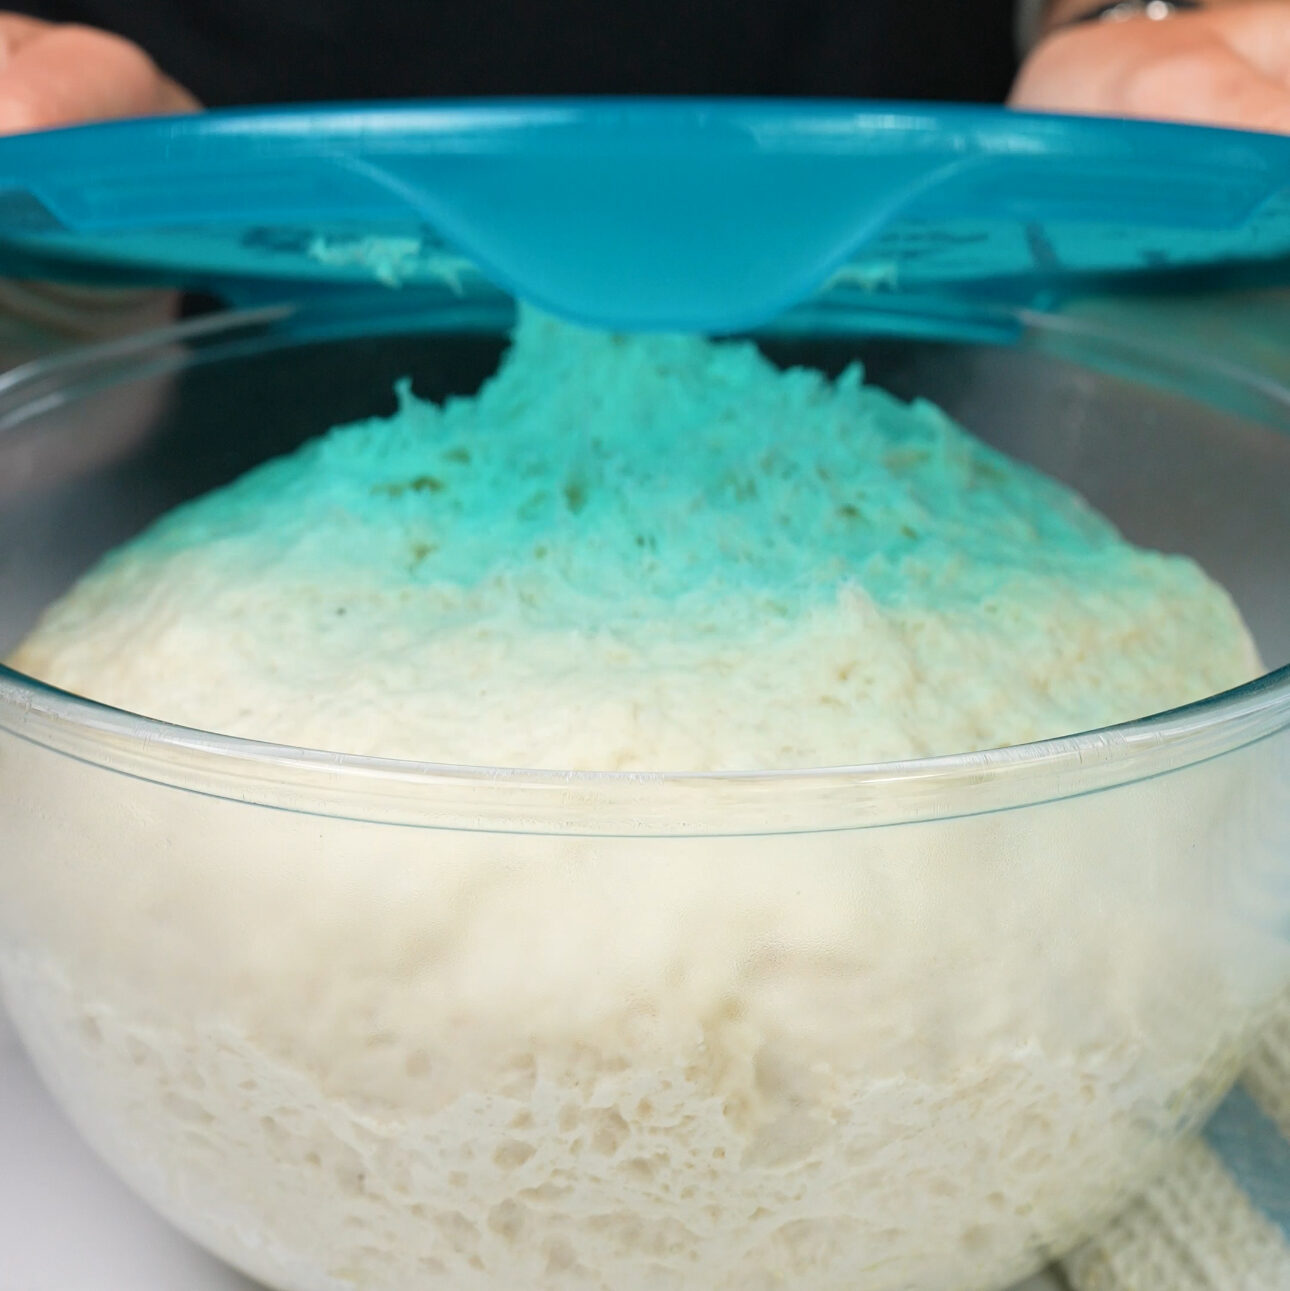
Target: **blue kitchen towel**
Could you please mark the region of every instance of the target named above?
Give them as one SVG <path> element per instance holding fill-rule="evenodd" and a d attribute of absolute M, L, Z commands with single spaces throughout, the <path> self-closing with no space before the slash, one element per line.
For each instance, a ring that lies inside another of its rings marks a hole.
<path fill-rule="evenodd" d="M 1290 1005 L 1288 1001 L 1264 1034 L 1241 1084 L 1229 1096 L 1200 1137 L 1184 1145 L 1168 1172 L 1111 1226 L 1065 1261 L 1062 1271 L 1075 1291 L 1290 1291 Z"/>

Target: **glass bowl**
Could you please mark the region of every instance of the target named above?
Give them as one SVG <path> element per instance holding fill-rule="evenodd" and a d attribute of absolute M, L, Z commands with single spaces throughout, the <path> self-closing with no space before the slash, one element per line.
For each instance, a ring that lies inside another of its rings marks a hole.
<path fill-rule="evenodd" d="M 1076 1245 L 1155 1175 L 1235 1079 L 1253 1035 L 1290 980 L 1290 671 L 1284 667 L 1236 691 L 1127 725 L 1019 748 L 878 766 L 742 775 L 567 774 L 413 764 L 278 747 L 178 728 L 106 708 L 0 668 L 0 979 L 11 1014 L 49 1087 L 103 1158 L 175 1224 L 236 1266 L 282 1291 L 561 1288 L 847 1291 L 988 1291 Z M 19 369 L 0 388 L 0 649 L 15 646 L 38 612 L 99 556 L 163 512 L 340 422 L 391 410 L 396 377 L 431 397 L 473 390 L 498 361 L 505 315 L 339 321 L 311 334 L 280 310 L 209 318 Z M 1096 324 L 1019 313 L 953 321 L 912 313 L 834 318 L 762 338 L 773 358 L 837 369 L 855 357 L 896 394 L 929 396 L 985 439 L 1076 486 L 1136 542 L 1191 554 L 1232 591 L 1270 664 L 1290 661 L 1290 399 L 1273 380 Z"/>

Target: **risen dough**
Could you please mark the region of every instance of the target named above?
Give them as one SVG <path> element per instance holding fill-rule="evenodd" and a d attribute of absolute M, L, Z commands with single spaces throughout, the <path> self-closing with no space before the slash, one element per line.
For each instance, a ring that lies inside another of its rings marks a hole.
<path fill-rule="evenodd" d="M 1211 694 L 1254 675 L 1254 651 L 1231 600 L 1189 560 L 1134 549 L 1070 491 L 984 447 L 929 404 L 903 405 L 850 371 L 834 384 L 811 370 L 776 371 L 751 345 L 714 345 L 697 338 L 619 338 L 526 315 L 504 367 L 477 397 L 431 406 L 403 393 L 399 416 L 344 428 L 175 513 L 107 560 L 51 612 L 16 657 L 16 666 L 64 688 L 178 724 L 310 747 L 450 763 L 604 770 L 761 769 L 863 763 L 1013 744 L 1123 721 Z"/>

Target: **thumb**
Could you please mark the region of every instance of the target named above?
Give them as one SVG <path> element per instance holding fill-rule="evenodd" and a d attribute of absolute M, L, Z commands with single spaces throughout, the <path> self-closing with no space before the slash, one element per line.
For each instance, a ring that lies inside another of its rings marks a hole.
<path fill-rule="evenodd" d="M 0 41 L 5 46 L 0 61 L 0 133 L 15 133 L 112 118 L 179 113 L 197 109 L 197 100 L 165 76 L 137 45 L 111 34 L 82 26 L 53 26 L 6 14 L 0 18 Z"/>

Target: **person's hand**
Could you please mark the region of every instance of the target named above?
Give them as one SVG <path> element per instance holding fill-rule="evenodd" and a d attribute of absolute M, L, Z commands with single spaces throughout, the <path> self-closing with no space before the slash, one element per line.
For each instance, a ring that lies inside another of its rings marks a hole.
<path fill-rule="evenodd" d="M 142 49 L 120 37 L 84 26 L 54 24 L 12 13 L 0 12 L 0 134 L 11 134 L 113 118 L 173 114 L 197 109 L 196 99 L 162 73 Z"/>
<path fill-rule="evenodd" d="M 1290 132 L 1290 3 L 1285 0 L 1225 0 L 1198 11 L 1180 12 L 1159 22 L 1141 18 L 1057 27 L 1034 49 L 1017 78 L 1010 100 L 1014 107 L 1048 111 L 1158 118 L 1275 132 Z M 1080 6 L 1059 4 L 1052 10 L 1056 22 Z"/>
<path fill-rule="evenodd" d="M 162 73 L 142 49 L 121 37 L 83 26 L 54 24 L 0 10 L 0 136 L 115 118 L 174 114 L 196 110 L 199 105 L 190 94 Z M 45 282 L 0 281 L 0 369 L 66 345 L 105 339 L 164 324 L 176 314 L 179 296 L 169 291 L 128 291 L 64 287 Z"/>

